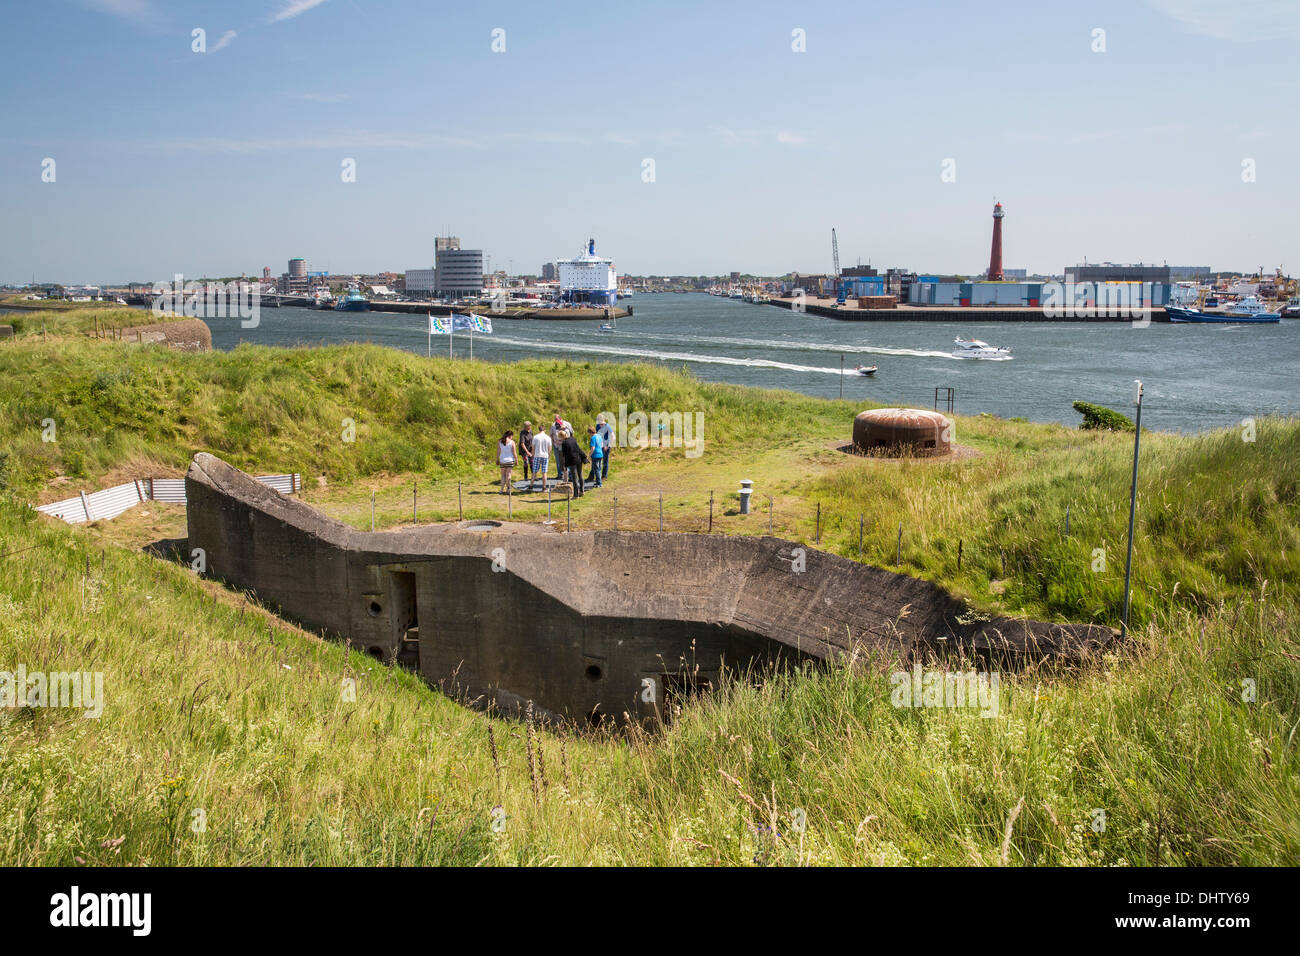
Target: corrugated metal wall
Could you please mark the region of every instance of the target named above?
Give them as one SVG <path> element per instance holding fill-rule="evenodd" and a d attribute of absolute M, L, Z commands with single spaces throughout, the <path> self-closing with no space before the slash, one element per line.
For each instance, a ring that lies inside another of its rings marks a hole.
<path fill-rule="evenodd" d="M 82 493 L 78 497 L 40 506 L 35 510 L 72 524 L 114 518 L 139 503 L 150 500 L 166 503 L 186 504 L 185 479 L 163 479 L 144 479 L 123 484 L 89 494 Z M 295 493 L 301 486 L 300 475 L 294 474 L 258 476 L 257 480 L 286 495 Z"/>

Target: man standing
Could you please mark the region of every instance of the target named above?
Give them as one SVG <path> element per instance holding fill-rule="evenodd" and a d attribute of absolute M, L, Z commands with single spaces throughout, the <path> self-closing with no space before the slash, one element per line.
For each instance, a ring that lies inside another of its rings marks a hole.
<path fill-rule="evenodd" d="M 532 439 L 533 458 L 532 463 L 532 477 L 529 483 L 529 491 L 531 491 L 533 483 L 539 475 L 542 481 L 542 492 L 547 491 L 548 472 L 548 462 L 553 446 L 552 440 L 546 432 L 539 431 Z"/>
<path fill-rule="evenodd" d="M 523 471 L 524 480 L 531 482 L 530 473 L 531 463 L 534 456 L 532 426 L 530 421 L 525 421 L 519 437 L 518 444 Z"/>
<path fill-rule="evenodd" d="M 602 448 L 602 439 L 594 426 L 588 426 L 588 438 L 591 450 L 591 472 L 586 481 L 594 483 L 596 488 L 602 487 L 601 466 L 604 455 Z"/>
<path fill-rule="evenodd" d="M 563 460 L 567 479 L 573 487 L 573 497 L 581 497 L 585 493 L 582 468 L 587 461 L 587 457 L 572 434 L 570 430 L 563 428 L 562 432 L 560 456 Z"/>
<path fill-rule="evenodd" d="M 602 413 L 597 416 L 596 432 L 601 436 L 603 455 L 601 466 L 601 476 L 602 482 L 608 475 L 609 462 L 613 443 L 613 434 L 611 426 L 607 423 L 606 416 Z"/>

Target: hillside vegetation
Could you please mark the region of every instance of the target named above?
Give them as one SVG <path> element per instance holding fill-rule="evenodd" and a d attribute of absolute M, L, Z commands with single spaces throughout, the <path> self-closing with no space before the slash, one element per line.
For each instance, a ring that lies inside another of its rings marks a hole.
<path fill-rule="evenodd" d="M 691 704 L 659 732 L 602 738 L 490 718 L 446 699 L 413 676 L 306 633 L 176 563 L 113 543 L 112 524 L 75 529 L 38 516 L 25 505 L 140 471 L 182 470 L 196 450 L 209 450 L 250 471 L 292 470 L 328 479 L 306 495 L 361 527 L 370 487 L 423 480 L 433 512 L 455 516 L 455 481 L 491 481 L 490 446 L 502 429 L 561 410 L 576 424 L 619 406 L 705 413 L 706 453 L 694 460 L 668 449 L 619 450 L 617 487 L 667 487 L 693 510 L 744 475 L 779 496 L 775 532 L 812 543 L 819 504 L 821 546 L 856 559 L 861 514 L 864 561 L 893 566 L 903 522 L 902 568 L 941 582 L 984 606 L 1115 624 L 1122 577 L 1132 436 L 962 416 L 955 439 L 973 454 L 946 462 L 870 460 L 841 453 L 856 405 L 699 382 L 659 367 L 533 361 L 509 366 L 435 360 L 369 346 L 190 354 L 70 336 L 56 344 L 29 335 L 0 349 L 0 669 L 103 673 L 104 714 L 91 720 L 70 709 L 19 707 L 0 714 L 0 864 L 95 864 L 1009 864 L 1186 865 L 1292 863 L 1300 852 L 1300 616 L 1297 612 L 1300 422 L 1265 419 L 1248 442 L 1235 430 L 1197 436 L 1143 435 L 1132 649 L 1080 670 L 1002 673 L 999 713 L 892 706 L 889 661 L 789 675 L 754 675 Z M 761 534 L 765 522 L 718 508 L 718 531 Z M 590 494 L 574 510 L 585 526 L 603 526 L 610 498 Z M 519 498 L 517 518 L 540 518 L 545 502 Z M 57 422 L 57 442 L 40 440 L 44 418 Z M 357 441 L 342 442 L 343 418 L 355 420 Z"/>

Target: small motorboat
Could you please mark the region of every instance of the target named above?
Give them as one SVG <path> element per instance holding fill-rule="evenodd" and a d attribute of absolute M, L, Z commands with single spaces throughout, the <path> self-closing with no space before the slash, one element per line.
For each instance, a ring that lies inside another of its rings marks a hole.
<path fill-rule="evenodd" d="M 994 347 L 980 340 L 967 340 L 958 335 L 955 340 L 955 346 L 952 353 L 955 358 L 970 359 L 1008 360 L 1012 358 L 1010 348 Z"/>
<path fill-rule="evenodd" d="M 860 365 L 855 368 L 856 373 L 863 376 L 870 376 L 875 374 L 878 370 L 878 366 L 875 365 L 867 366 Z"/>

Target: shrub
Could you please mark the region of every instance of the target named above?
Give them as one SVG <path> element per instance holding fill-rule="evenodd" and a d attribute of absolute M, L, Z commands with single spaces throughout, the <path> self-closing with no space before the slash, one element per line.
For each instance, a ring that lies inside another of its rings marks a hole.
<path fill-rule="evenodd" d="M 1073 401 L 1073 408 L 1084 416 L 1080 429 L 1091 430 L 1131 431 L 1135 428 L 1133 421 L 1124 415 L 1106 407 L 1082 401 Z"/>

